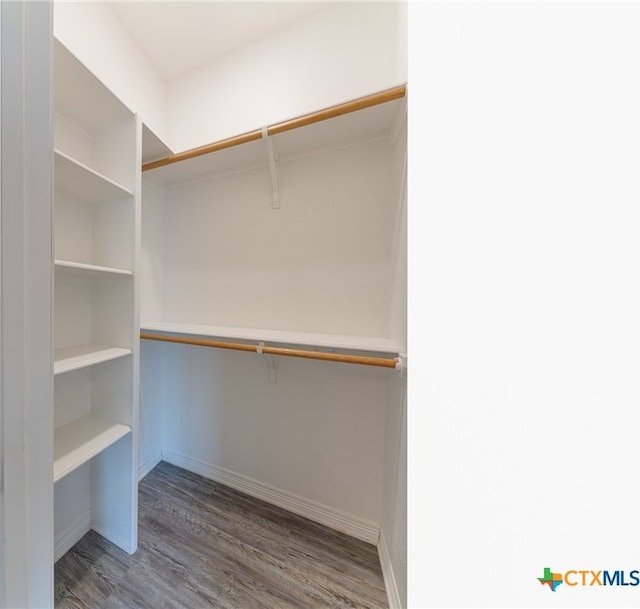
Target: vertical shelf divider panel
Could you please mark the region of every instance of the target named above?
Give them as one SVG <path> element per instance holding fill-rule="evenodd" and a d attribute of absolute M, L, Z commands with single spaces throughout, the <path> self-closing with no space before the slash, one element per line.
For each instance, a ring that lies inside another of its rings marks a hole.
<path fill-rule="evenodd" d="M 140 175 L 142 130 L 140 120 L 58 41 L 54 40 L 54 273 L 54 429 L 55 535 L 56 547 L 70 548 L 78 539 L 69 540 L 69 531 L 85 532 L 84 523 L 130 554 L 137 549 L 137 446 L 139 341 L 138 264 L 140 244 Z"/>

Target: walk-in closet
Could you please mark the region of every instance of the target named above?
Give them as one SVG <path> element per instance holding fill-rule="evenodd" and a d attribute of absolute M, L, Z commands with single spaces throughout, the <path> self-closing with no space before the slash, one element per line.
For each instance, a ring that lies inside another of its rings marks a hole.
<path fill-rule="evenodd" d="M 177 580 L 170 593 L 184 586 L 184 606 L 323 606 L 402 607 L 406 601 L 406 312 L 407 134 L 406 19 L 404 3 L 115 3 L 102 1 L 50 4 L 50 72 L 48 82 L 51 138 L 50 277 L 51 332 L 50 411 L 40 423 L 52 446 L 40 456 L 41 474 L 51 467 L 51 491 L 39 510 L 51 517 L 41 528 L 46 534 L 19 574 L 48 606 L 61 606 L 114 607 L 154 601 L 126 575 L 139 555 L 157 593 L 170 579 L 150 574 L 153 552 L 175 518 L 174 547 L 189 538 L 231 536 L 224 524 L 201 526 L 189 505 L 243 532 L 272 521 L 255 539 L 271 538 L 281 553 L 270 554 L 259 542 L 239 537 L 244 554 L 202 559 L 197 568 L 229 579 Z M 296 562 L 301 591 L 287 597 L 254 561 L 263 551 L 265 567 Z M 298 537 L 319 539 L 318 573 L 302 569 L 312 550 L 286 546 Z M 205 51 L 200 23 L 206 20 L 227 46 Z M 202 59 L 190 65 L 178 45 L 188 43 L 190 30 Z M 177 49 L 171 64 L 156 40 L 162 36 Z M 82 593 L 73 584 L 83 571 L 89 574 Z M 131 590 L 137 601 L 117 596 L 118 587 Z M 276 602 L 259 596 L 273 584 Z M 348 579 L 331 581 L 329 570 Z M 44 573 L 38 584 L 29 573 Z"/>

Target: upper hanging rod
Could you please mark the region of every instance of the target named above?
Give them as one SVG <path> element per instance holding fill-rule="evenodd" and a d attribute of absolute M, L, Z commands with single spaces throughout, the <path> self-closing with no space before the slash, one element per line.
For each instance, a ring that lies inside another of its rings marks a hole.
<path fill-rule="evenodd" d="M 403 98 L 406 94 L 406 85 L 402 85 L 393 88 L 301 116 L 296 118 L 272 125 L 266 128 L 267 134 L 270 136 L 332 118 L 398 99 Z M 142 172 L 176 163 L 238 145 L 261 139 L 263 135 L 263 129 L 259 129 L 179 153 L 154 161 L 142 165 Z"/>
<path fill-rule="evenodd" d="M 361 356 L 293 349 L 229 342 L 190 338 L 182 336 L 171 336 L 151 333 L 141 332 L 140 338 L 146 340 L 153 340 L 200 346 L 237 350 L 273 355 L 289 356 L 320 360 L 341 362 L 391 368 L 398 368 L 402 365 L 399 359 Z"/>

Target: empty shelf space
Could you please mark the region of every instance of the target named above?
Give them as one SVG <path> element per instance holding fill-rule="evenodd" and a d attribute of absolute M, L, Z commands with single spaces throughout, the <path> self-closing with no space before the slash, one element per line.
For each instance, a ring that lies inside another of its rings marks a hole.
<path fill-rule="evenodd" d="M 111 200 L 127 196 L 134 196 L 131 191 L 73 158 L 58 150 L 54 150 L 55 160 L 55 185 L 56 191 L 93 203 Z"/>
<path fill-rule="evenodd" d="M 56 350 L 54 357 L 54 375 L 60 374 L 87 367 L 100 363 L 126 356 L 131 354 L 132 350 L 127 348 L 113 347 L 92 344 Z"/>
<path fill-rule="evenodd" d="M 390 354 L 398 355 L 401 351 L 400 346 L 387 338 L 313 333 L 233 327 L 229 327 L 165 322 L 154 322 L 141 324 L 141 330 L 145 331 L 224 339 L 251 341 L 262 341 L 269 343 L 300 345 L 325 349 L 339 349 Z"/>
<path fill-rule="evenodd" d="M 55 267 L 57 271 L 68 273 L 74 275 L 97 276 L 112 275 L 129 276 L 133 276 L 133 272 L 131 270 L 108 267 L 77 262 L 55 259 Z"/>
<path fill-rule="evenodd" d="M 89 414 L 55 430 L 54 447 L 54 483 L 101 452 L 131 431 L 129 426 L 111 421 L 93 414 Z"/>
<path fill-rule="evenodd" d="M 54 70 L 53 103 L 56 112 L 71 118 L 88 134 L 126 120 L 132 116 L 132 112 L 77 58 L 54 36 L 53 47 Z"/>

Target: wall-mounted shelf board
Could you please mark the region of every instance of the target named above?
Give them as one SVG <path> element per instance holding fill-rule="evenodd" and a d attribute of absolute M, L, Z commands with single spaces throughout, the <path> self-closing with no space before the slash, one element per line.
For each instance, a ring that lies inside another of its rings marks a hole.
<path fill-rule="evenodd" d="M 55 259 L 55 265 L 56 271 L 74 276 L 85 276 L 98 277 L 107 275 L 126 276 L 133 276 L 133 272 L 129 270 L 88 264 L 76 262 Z"/>
<path fill-rule="evenodd" d="M 326 349 L 336 349 L 372 353 L 380 353 L 398 355 L 401 351 L 401 346 L 386 338 L 311 333 L 262 329 L 216 326 L 165 322 L 141 323 L 141 330 L 145 331 L 220 339 L 236 340 L 294 345 L 301 345 Z"/>
<path fill-rule="evenodd" d="M 60 151 L 54 150 L 55 162 L 55 185 L 56 191 L 91 203 L 111 200 L 126 196 L 132 197 L 133 193 L 128 189 Z"/>
<path fill-rule="evenodd" d="M 54 356 L 54 375 L 60 374 L 87 367 L 100 363 L 132 354 L 132 349 L 105 346 L 101 345 L 90 344 L 79 346 L 56 350 Z"/>
<path fill-rule="evenodd" d="M 111 421 L 93 414 L 89 414 L 56 430 L 54 442 L 54 483 L 59 480 L 127 434 L 132 430 L 129 426 Z"/>
<path fill-rule="evenodd" d="M 406 103 L 404 99 L 400 99 L 295 129 L 272 136 L 282 161 L 349 146 L 359 142 L 387 137 L 393 128 Z M 157 175 L 169 186 L 207 178 L 253 167 L 268 166 L 266 141 L 260 139 L 148 171 L 153 175 Z"/>
<path fill-rule="evenodd" d="M 142 163 L 144 164 L 173 154 L 174 152 L 143 122 L 142 139 Z"/>

